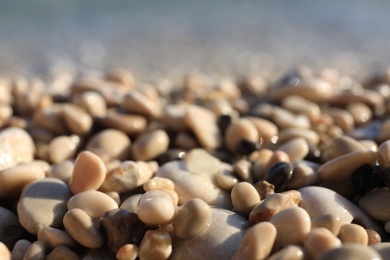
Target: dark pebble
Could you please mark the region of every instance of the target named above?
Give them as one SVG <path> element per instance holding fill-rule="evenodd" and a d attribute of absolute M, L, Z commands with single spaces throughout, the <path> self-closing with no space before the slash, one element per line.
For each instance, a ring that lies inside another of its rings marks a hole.
<path fill-rule="evenodd" d="M 156 158 L 156 160 L 160 166 L 168 162 L 175 160 L 179 160 L 183 159 L 186 153 L 183 150 L 179 149 L 169 149 L 164 153 Z"/>
<path fill-rule="evenodd" d="M 284 162 L 277 162 L 271 166 L 266 175 L 266 181 L 274 185 L 275 187 L 275 192 L 282 192 L 285 187 L 287 182 L 291 179 L 293 172 L 293 167 L 290 163 Z"/>
<path fill-rule="evenodd" d="M 261 147 L 261 143 L 257 142 L 253 142 L 245 139 L 241 139 L 237 146 L 236 150 L 237 154 L 244 156 L 248 155 L 255 151 L 259 150 Z"/>
<path fill-rule="evenodd" d="M 232 117 L 229 115 L 224 114 L 219 117 L 217 122 L 219 129 L 222 135 L 223 134 L 225 133 L 227 128 L 232 122 Z"/>
<path fill-rule="evenodd" d="M 379 178 L 377 174 L 375 173 L 373 168 L 369 165 L 364 165 L 353 171 L 351 179 L 353 184 L 357 191 L 362 195 L 378 186 L 379 182 Z"/>

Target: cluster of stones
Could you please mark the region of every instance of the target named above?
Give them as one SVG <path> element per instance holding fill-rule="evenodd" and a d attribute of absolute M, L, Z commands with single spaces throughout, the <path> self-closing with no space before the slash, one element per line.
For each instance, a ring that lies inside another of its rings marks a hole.
<path fill-rule="evenodd" d="M 198 73 L 188 74 L 181 83 L 163 79 L 150 83 L 136 83 L 129 71 L 119 70 L 99 75 L 89 75 L 74 79 L 62 74 L 52 81 L 20 79 L 0 79 L 0 258 L 5 259 L 299 259 L 388 259 L 390 255 L 388 235 L 390 231 L 390 120 L 386 117 L 390 110 L 390 72 L 361 84 L 332 70 L 324 70 L 317 74 L 304 67 L 272 84 L 257 75 L 239 81 L 223 78 L 214 79 Z"/>

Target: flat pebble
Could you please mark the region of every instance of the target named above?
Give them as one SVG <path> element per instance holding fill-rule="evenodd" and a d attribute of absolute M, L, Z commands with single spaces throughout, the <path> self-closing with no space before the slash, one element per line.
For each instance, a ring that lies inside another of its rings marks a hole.
<path fill-rule="evenodd" d="M 122 132 L 118 130 L 112 129 L 106 129 L 91 137 L 89 141 L 86 146 L 86 150 L 90 151 L 100 156 L 105 161 L 110 161 L 114 159 L 124 160 L 128 159 L 130 152 L 130 147 L 131 141 L 127 135 Z"/>
<path fill-rule="evenodd" d="M 107 172 L 103 183 L 100 188 L 103 191 L 115 191 L 119 193 L 130 191 L 136 188 L 141 186 L 151 178 L 153 174 L 153 172 L 148 166 L 145 162 L 140 161 L 136 162 L 132 161 L 124 161 L 118 166 Z"/>
<path fill-rule="evenodd" d="M 390 210 L 387 205 L 390 198 L 390 192 L 389 188 L 385 187 L 371 191 L 364 196 L 363 196 L 359 202 L 359 206 L 369 215 L 375 219 L 382 221 L 385 221 L 390 220 Z"/>
<path fill-rule="evenodd" d="M 186 108 L 184 119 L 186 125 L 190 128 L 197 138 L 202 147 L 210 151 L 215 149 L 221 146 L 222 142 L 222 138 L 219 131 L 217 123 L 217 119 L 215 115 L 210 111 L 204 108 L 195 105 L 191 105 Z"/>
<path fill-rule="evenodd" d="M 275 253 L 268 258 L 270 260 L 303 260 L 305 255 L 304 252 L 304 251 L 301 247 L 293 245 L 290 245 L 285 247 L 279 251 Z"/>
<path fill-rule="evenodd" d="M 59 136 L 52 139 L 49 144 L 48 151 L 48 155 L 50 159 L 50 160 L 53 164 L 62 162 L 68 160 L 72 159 L 75 155 L 77 151 L 80 141 L 79 137 L 75 136 Z"/>
<path fill-rule="evenodd" d="M 276 239 L 276 243 L 281 246 L 294 245 L 298 245 L 302 243 L 307 235 L 310 231 L 311 227 L 311 222 L 309 214 L 304 209 L 297 207 L 290 207 L 282 210 L 275 214 L 269 221 L 276 227 L 277 233 Z"/>
<path fill-rule="evenodd" d="M 76 105 L 71 104 L 67 104 L 62 107 L 61 113 L 64 119 L 66 125 L 70 130 L 73 133 L 81 136 L 86 134 L 91 130 L 92 126 L 93 123 L 92 118 L 84 109 Z"/>
<path fill-rule="evenodd" d="M 117 129 L 127 134 L 132 135 L 142 133 L 146 128 L 147 124 L 147 120 L 145 117 L 138 115 L 121 114 L 119 113 L 109 112 L 102 120 L 103 125 L 104 125 L 109 128 Z"/>
<path fill-rule="evenodd" d="M 348 244 L 328 251 L 320 255 L 318 259 L 321 260 L 328 260 L 326 259 L 339 260 L 351 259 L 362 260 L 381 260 L 383 259 L 380 254 L 370 247 L 357 244 Z"/>
<path fill-rule="evenodd" d="M 34 157 L 35 147 L 34 143 L 32 139 L 28 133 L 22 129 L 18 128 L 11 127 L 4 130 L 0 131 L 0 166 L 0 170 L 8 168 L 20 163 L 28 162 L 32 161 Z"/>
<path fill-rule="evenodd" d="M 131 147 L 132 156 L 135 160 L 139 160 L 146 161 L 153 159 L 162 154 L 168 149 L 169 142 L 169 138 L 167 133 L 164 130 L 158 129 L 156 130 L 152 130 L 144 133 L 136 139 L 133 143 Z"/>
<path fill-rule="evenodd" d="M 310 259 L 316 259 L 323 253 L 334 248 L 339 248 L 342 244 L 342 243 L 332 232 L 325 228 L 313 228 L 307 235 L 304 241 L 304 247 L 306 252 Z"/>
<path fill-rule="evenodd" d="M 45 227 L 57 227 L 61 226 L 63 217 L 66 212 L 66 204 L 70 196 L 70 193 L 67 185 L 63 181 L 52 178 L 47 178 L 35 181 L 29 184 L 24 188 L 19 200 L 17 208 L 20 223 L 26 230 L 32 234 L 37 234 L 39 230 Z"/>
<path fill-rule="evenodd" d="M 104 242 L 103 236 L 97 227 L 95 227 L 93 221 L 92 217 L 83 210 L 78 208 L 73 208 L 68 211 L 64 216 L 63 221 L 64 226 L 66 230 L 72 237 L 75 240 L 80 244 L 86 247 L 91 248 L 98 248 L 102 246 Z"/>
<path fill-rule="evenodd" d="M 69 181 L 69 186 L 70 190 L 73 194 L 77 194 L 84 191 L 91 190 L 96 190 L 100 187 L 104 180 L 106 176 L 106 167 L 103 161 L 98 156 L 91 152 L 87 151 L 82 151 L 77 157 L 73 168 L 73 172 L 71 177 Z"/>
<path fill-rule="evenodd" d="M 122 108 L 126 111 L 132 113 L 143 115 L 149 117 L 157 117 L 160 113 L 160 104 L 158 100 L 155 100 L 149 97 L 140 91 L 136 90 L 134 90 L 125 95 L 122 104 Z"/>
<path fill-rule="evenodd" d="M 75 95 L 73 98 L 73 103 L 81 107 L 86 111 L 93 117 L 104 117 L 107 113 L 107 106 L 105 101 L 101 94 L 97 92 L 93 91 L 87 91 Z"/>
<path fill-rule="evenodd" d="M 270 253 L 276 238 L 277 232 L 276 228 L 272 223 L 268 222 L 263 222 L 257 224 L 253 226 L 247 231 L 241 244 L 239 248 L 234 255 L 232 259 L 234 260 L 241 259 L 265 259 Z"/>
<path fill-rule="evenodd" d="M 88 190 L 77 194 L 71 197 L 67 203 L 68 210 L 77 208 L 81 209 L 86 212 L 90 216 L 94 218 L 100 217 L 107 211 L 118 208 L 118 204 L 109 196 L 99 191 L 92 190 Z"/>
<path fill-rule="evenodd" d="M 32 162 L 26 163 L 11 167 L 0 171 L 0 198 L 10 198 L 14 197 L 19 196 L 25 186 L 33 181 L 45 178 L 45 172 L 42 167 Z"/>

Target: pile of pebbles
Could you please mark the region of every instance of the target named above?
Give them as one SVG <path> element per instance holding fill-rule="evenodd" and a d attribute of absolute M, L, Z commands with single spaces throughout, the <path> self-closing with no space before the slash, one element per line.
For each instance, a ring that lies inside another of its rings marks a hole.
<path fill-rule="evenodd" d="M 0 259 L 266 259 L 390 259 L 390 206 L 390 95 L 390 72 L 376 75 L 362 83 L 329 69 L 315 73 L 307 68 L 301 68 L 272 83 L 257 75 L 239 79 L 210 77 L 201 73 L 187 74 L 180 83 L 166 78 L 150 83 L 136 82 L 132 74 L 124 69 L 72 78 L 60 75 L 53 82 L 33 78 L 1 78 L 0 84 Z"/>

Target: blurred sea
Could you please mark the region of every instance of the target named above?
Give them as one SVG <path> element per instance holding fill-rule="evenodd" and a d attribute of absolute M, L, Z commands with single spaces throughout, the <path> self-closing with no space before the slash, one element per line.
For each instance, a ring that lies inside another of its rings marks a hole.
<path fill-rule="evenodd" d="M 144 77 L 160 73 L 168 73 L 173 70 L 184 71 L 199 69 L 205 72 L 244 74 L 251 73 L 280 74 L 292 68 L 302 65 L 308 65 L 316 68 L 333 67 L 344 72 L 361 76 L 378 69 L 385 69 L 390 63 L 390 1 L 382 0 L 338 0 L 320 1 L 298 0 L 265 1 L 201 0 L 196 1 L 180 0 L 145 0 L 87 1 L 73 0 L 61 1 L 39 0 L 29 1 L 5 0 L 0 2 L 0 73 L 35 73 L 42 74 L 60 69 L 80 68 L 104 70 L 111 67 L 123 67 L 131 69 L 136 75 Z"/>

